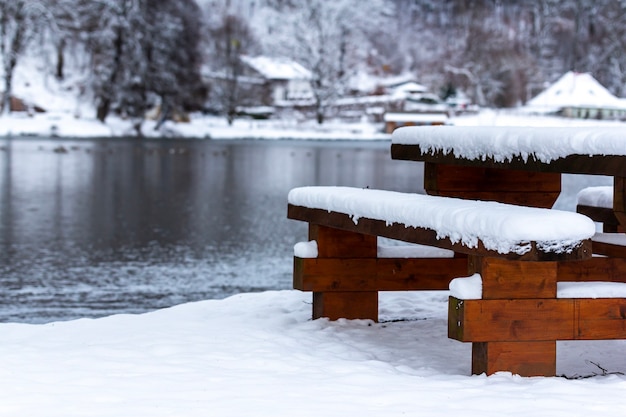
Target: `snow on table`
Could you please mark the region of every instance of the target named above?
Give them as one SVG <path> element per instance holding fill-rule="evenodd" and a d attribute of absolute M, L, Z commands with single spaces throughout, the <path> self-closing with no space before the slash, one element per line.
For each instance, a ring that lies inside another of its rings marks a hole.
<path fill-rule="evenodd" d="M 350 216 L 356 224 L 361 217 L 365 218 L 384 221 L 388 224 L 399 223 L 409 227 L 430 229 L 436 231 L 438 239 L 448 238 L 454 243 L 461 243 L 468 247 L 477 247 L 479 239 L 488 250 L 494 250 L 500 253 L 515 253 L 521 255 L 528 252 L 531 248 L 530 242 L 535 241 L 541 250 L 558 253 L 569 252 L 583 240 L 591 238 L 595 232 L 595 226 L 592 220 L 577 213 L 546 209 L 516 206 L 493 202 L 468 200 L 389 191 L 344 187 L 321 186 L 295 188 L 288 194 L 288 202 L 293 205 L 342 213 Z"/>
<path fill-rule="evenodd" d="M 531 155 L 540 162 L 548 163 L 554 160 L 572 155 L 626 155 L 626 128 L 622 127 L 501 127 L 487 126 L 483 127 L 467 126 L 421 126 L 419 127 L 402 127 L 395 130 L 392 135 L 392 144 L 419 145 L 423 154 L 441 151 L 445 154 L 451 153 L 456 157 L 483 160 L 491 157 L 497 162 L 509 161 L 516 157 L 527 160 Z"/>

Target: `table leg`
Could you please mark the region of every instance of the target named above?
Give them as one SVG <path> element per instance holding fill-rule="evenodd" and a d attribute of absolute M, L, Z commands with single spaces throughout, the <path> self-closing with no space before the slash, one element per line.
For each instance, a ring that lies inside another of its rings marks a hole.
<path fill-rule="evenodd" d="M 540 306 L 540 299 L 556 299 L 557 277 L 557 262 L 539 262 L 511 261 L 493 258 L 470 257 L 470 270 L 481 274 L 483 287 L 482 300 L 538 299 Z M 556 337 L 546 330 L 536 341 L 522 340 L 528 338 L 512 330 L 510 340 L 490 342 L 472 342 L 472 373 L 477 374 L 483 373 L 490 374 L 499 371 L 507 371 L 524 376 L 534 376 L 538 375 L 553 376 L 556 372 Z M 491 321 L 498 321 L 498 311 L 486 315 Z M 494 335 L 494 340 L 502 336 Z M 516 323 L 510 325 L 515 327 Z"/>

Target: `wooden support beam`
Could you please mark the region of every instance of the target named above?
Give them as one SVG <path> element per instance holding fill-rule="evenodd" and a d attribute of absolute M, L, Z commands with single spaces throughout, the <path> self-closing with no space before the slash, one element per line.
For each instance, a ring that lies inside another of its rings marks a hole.
<path fill-rule="evenodd" d="M 577 340 L 597 340 L 626 339 L 626 298 L 576 299 L 479 300 L 460 300 L 450 296 L 449 305 L 449 320 L 448 333 L 449 337 L 463 342 L 509 342 L 532 341 Z"/>
<path fill-rule="evenodd" d="M 561 180 L 560 173 L 522 171 L 455 165 L 447 165 L 425 162 L 424 169 L 424 188 L 428 194 L 433 195 L 492 201 L 535 207 L 551 208 L 561 192 Z"/>
<path fill-rule="evenodd" d="M 557 262 L 557 275 L 558 281 L 579 282 L 591 281 L 626 282 L 626 258 L 593 257 L 585 260 L 573 262 Z"/>
<path fill-rule="evenodd" d="M 556 361 L 552 360 L 556 355 L 556 341 L 549 341 L 547 342 L 504 342 L 472 343 L 472 374 L 480 374 L 484 373 L 488 375 L 504 370 L 526 377 L 535 376 L 556 376 Z"/>
<path fill-rule="evenodd" d="M 619 222 L 612 208 L 608 208 L 591 206 L 581 205 L 577 205 L 576 212 L 585 215 L 593 220 L 593 221 L 602 223 L 604 233 L 614 233 L 618 231 L 619 226 Z"/>
<path fill-rule="evenodd" d="M 331 258 L 337 258 L 358 259 L 366 261 L 376 258 L 377 254 L 377 236 L 364 234 L 313 224 L 309 224 L 309 240 L 317 240 L 318 252 L 318 259 Z M 313 319 L 324 317 L 334 320 L 341 318 L 354 319 L 365 319 L 378 320 L 378 293 L 375 289 L 356 292 L 323 292 L 313 292 Z"/>
<path fill-rule="evenodd" d="M 346 291 L 397 291 L 420 290 L 447 290 L 451 279 L 468 275 L 467 258 L 387 258 L 369 259 L 347 258 L 302 258 L 294 257 L 294 288 L 305 291 L 323 292 Z"/>

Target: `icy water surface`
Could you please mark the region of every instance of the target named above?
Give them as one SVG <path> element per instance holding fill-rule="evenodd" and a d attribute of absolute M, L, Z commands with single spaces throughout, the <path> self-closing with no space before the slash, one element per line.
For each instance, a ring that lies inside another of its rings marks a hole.
<path fill-rule="evenodd" d="M 379 187 L 404 191 L 420 191 L 422 182 L 420 164 L 390 160 L 388 142 L 360 143 L 331 142 L 147 140 L 70 140 L 21 138 L 0 140 L 0 321 L 43 322 L 121 313 L 137 313 L 190 301 L 225 297 L 239 292 L 291 288 L 292 244 L 306 238 L 306 225 L 286 219 L 286 195 L 291 188 L 304 185 L 343 185 Z"/>
<path fill-rule="evenodd" d="M 148 140 L 70 140 L 21 138 L 0 140 L 0 320 L 37 323 L 122 313 L 139 313 L 190 301 L 219 298 L 242 292 L 291 288 L 293 243 L 306 239 L 306 224 L 286 219 L 286 195 L 291 188 L 306 185 L 342 185 L 422 192 L 421 163 L 390 160 L 388 142 L 357 143 L 337 142 Z M 556 206 L 573 210 L 575 194 L 581 186 L 611 183 L 605 178 L 567 176 L 564 180 L 564 195 Z"/>

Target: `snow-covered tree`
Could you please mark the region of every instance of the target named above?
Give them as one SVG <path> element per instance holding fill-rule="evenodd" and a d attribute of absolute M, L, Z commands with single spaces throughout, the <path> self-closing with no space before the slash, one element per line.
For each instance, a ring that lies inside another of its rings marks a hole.
<path fill-rule="evenodd" d="M 366 42 L 366 34 L 371 27 L 380 23 L 385 6 L 383 1 L 337 0 L 333 1 L 315 0 L 295 0 L 287 2 L 280 2 L 276 9 L 285 20 L 285 24 L 272 27 L 273 33 L 266 45 L 266 50 L 274 54 L 281 54 L 291 57 L 311 71 L 317 121 L 323 123 L 327 106 L 331 105 L 336 98 L 344 94 L 348 87 L 347 82 L 351 74 L 359 69 L 359 63 L 365 62 L 368 52 L 368 46 Z"/>
<path fill-rule="evenodd" d="M 43 31 L 49 20 L 49 12 L 44 1 L 34 0 L 0 0 L 0 58 L 2 65 L 4 84 L 4 89 L 2 99 L 2 114 L 10 113 L 10 101 L 12 93 L 14 72 L 20 58 L 34 38 Z"/>
<path fill-rule="evenodd" d="M 211 75 L 210 93 L 209 97 L 211 104 L 227 116 L 228 123 L 232 124 L 237 113 L 237 107 L 242 104 L 243 94 L 241 80 L 243 73 L 243 67 L 242 56 L 252 54 L 256 49 L 256 40 L 249 26 L 249 22 L 241 13 L 241 9 L 237 7 L 227 0 L 214 5 L 205 10 L 207 18 L 206 27 L 206 63 Z"/>
<path fill-rule="evenodd" d="M 88 35 L 86 42 L 91 58 L 90 84 L 97 108 L 97 118 L 103 122 L 111 111 L 115 111 L 125 117 L 132 119 L 137 134 L 141 136 L 141 127 L 147 107 L 160 104 L 162 112 L 162 121 L 169 116 L 172 110 L 182 109 L 194 105 L 195 95 L 200 88 L 200 52 L 198 48 L 200 37 L 200 15 L 198 7 L 193 0 L 111 0 L 92 3 L 86 25 Z"/>

